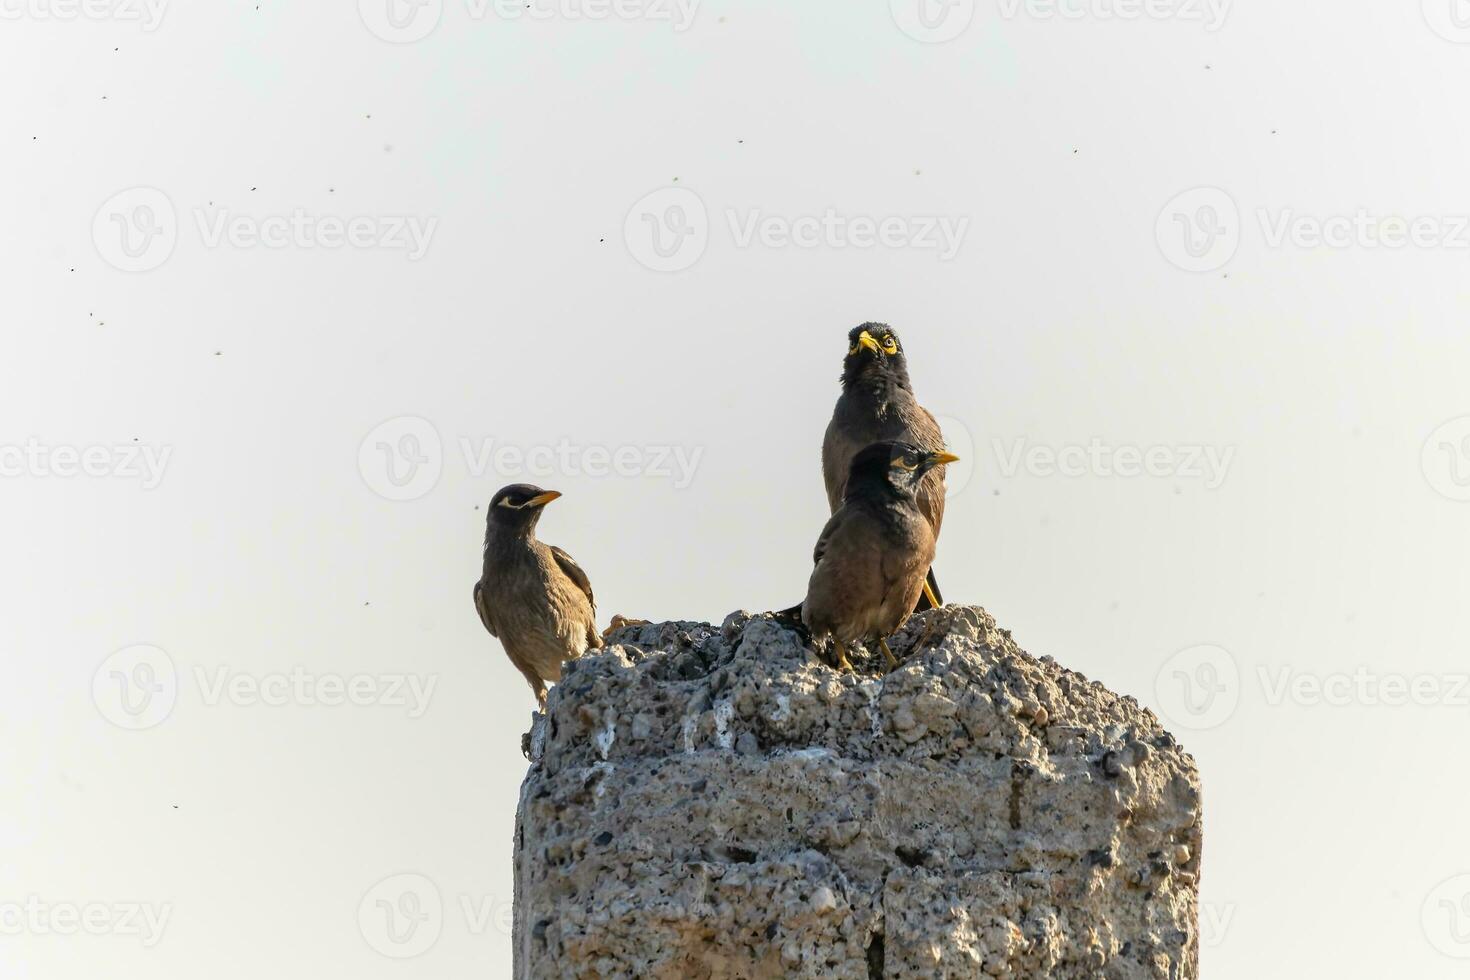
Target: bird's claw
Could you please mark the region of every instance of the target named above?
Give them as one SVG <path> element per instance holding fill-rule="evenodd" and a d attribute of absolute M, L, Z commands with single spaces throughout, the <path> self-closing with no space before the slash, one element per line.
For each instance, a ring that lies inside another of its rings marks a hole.
<path fill-rule="evenodd" d="M 602 638 L 606 640 L 615 632 L 626 627 L 632 627 L 648 625 L 650 621 L 641 619 L 632 619 L 616 613 L 611 619 L 609 625 L 601 634 Z"/>

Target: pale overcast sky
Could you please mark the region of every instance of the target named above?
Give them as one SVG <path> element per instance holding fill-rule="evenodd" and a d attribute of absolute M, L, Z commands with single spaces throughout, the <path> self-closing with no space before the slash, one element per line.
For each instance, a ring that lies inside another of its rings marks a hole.
<path fill-rule="evenodd" d="M 0 0 L 1 267 L 0 616 L 0 973 L 15 978 L 508 977 L 512 825 L 532 696 L 471 608 L 486 502 L 500 485 L 526 478 L 563 492 L 540 526 L 591 573 L 602 615 L 702 619 L 798 601 L 826 508 L 817 456 L 850 326 L 873 318 L 904 337 L 917 390 L 961 453 L 936 566 L 947 599 L 985 605 L 1020 642 L 1151 706 L 1198 759 L 1207 795 L 1201 950 L 1206 977 L 1461 978 L 1470 955 L 1465 594 L 1470 591 L 1470 135 L 1470 11 L 1457 1 L 923 0 L 855 2 L 374 0 L 328 3 Z M 385 933 L 377 902 L 437 897 L 416 939 Z"/>

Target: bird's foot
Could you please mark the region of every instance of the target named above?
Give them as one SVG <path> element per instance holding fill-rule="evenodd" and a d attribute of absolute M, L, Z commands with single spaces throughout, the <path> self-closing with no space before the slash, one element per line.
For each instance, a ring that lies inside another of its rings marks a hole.
<path fill-rule="evenodd" d="M 611 634 L 626 627 L 632 627 L 648 625 L 650 621 L 641 619 L 631 619 L 619 614 L 615 614 L 612 618 L 608 627 L 603 631 L 601 635 L 604 640 L 607 640 Z"/>
<path fill-rule="evenodd" d="M 842 643 L 834 638 L 833 641 L 837 656 L 837 668 L 842 671 L 853 672 L 854 668 L 848 659 L 846 651 Z"/>
<path fill-rule="evenodd" d="M 890 670 L 896 670 L 900 665 L 898 660 L 892 652 L 887 643 L 885 638 L 880 637 L 879 643 Z"/>

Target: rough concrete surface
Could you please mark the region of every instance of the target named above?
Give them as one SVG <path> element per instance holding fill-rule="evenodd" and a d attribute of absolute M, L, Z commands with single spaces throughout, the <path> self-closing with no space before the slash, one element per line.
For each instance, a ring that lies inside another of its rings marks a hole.
<path fill-rule="evenodd" d="M 539 978 L 895 978 L 1026 977 L 1189 980 L 1198 976 L 1197 890 L 1201 831 L 1199 778 L 1193 761 L 1148 710 L 1049 660 L 1028 656 L 980 607 L 951 606 L 914 616 L 890 644 L 904 665 L 882 677 L 879 657 L 856 652 L 857 673 L 838 673 L 804 646 L 798 634 L 765 615 L 732 614 L 723 625 L 668 623 L 628 627 L 612 635 L 607 650 L 571 664 L 526 740 L 532 764 L 522 789 L 515 844 L 516 980 Z"/>

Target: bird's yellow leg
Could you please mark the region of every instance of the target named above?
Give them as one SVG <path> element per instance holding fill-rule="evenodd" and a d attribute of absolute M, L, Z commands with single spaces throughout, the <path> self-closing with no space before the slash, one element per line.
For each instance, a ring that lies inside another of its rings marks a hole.
<path fill-rule="evenodd" d="M 833 637 L 833 642 L 837 653 L 838 667 L 841 670 L 845 670 L 850 672 L 854 669 L 847 657 L 846 651 L 841 641 Z"/>
<path fill-rule="evenodd" d="M 900 666 L 899 662 L 888 646 L 886 639 L 880 637 L 879 642 L 883 653 L 888 663 L 890 669 L 896 669 Z"/>
<path fill-rule="evenodd" d="M 941 608 L 941 604 L 935 594 L 926 577 L 923 586 L 923 590 L 926 597 L 930 603 L 932 608 L 936 609 Z"/>

